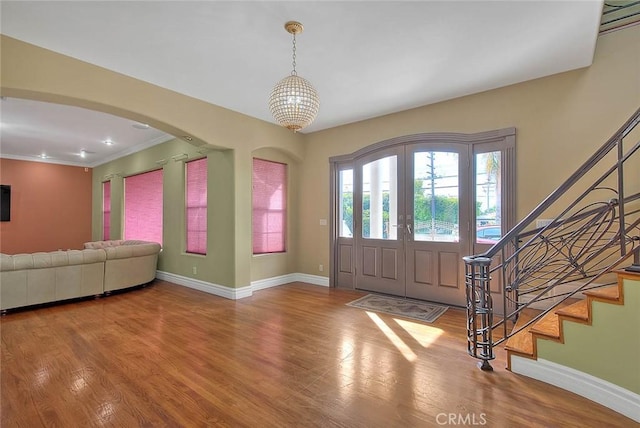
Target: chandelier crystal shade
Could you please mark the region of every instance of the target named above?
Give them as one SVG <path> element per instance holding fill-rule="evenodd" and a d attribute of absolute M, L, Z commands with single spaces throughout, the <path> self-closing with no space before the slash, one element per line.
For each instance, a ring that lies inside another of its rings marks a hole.
<path fill-rule="evenodd" d="M 311 124 L 317 115 L 319 108 L 319 100 L 318 93 L 309 81 L 297 75 L 296 68 L 296 34 L 300 34 L 303 30 L 303 25 L 297 22 L 291 21 L 285 24 L 285 28 L 289 33 L 293 35 L 293 70 L 290 75 L 286 77 L 276 84 L 269 98 L 269 108 L 275 120 L 281 125 L 295 132 L 304 128 Z"/>

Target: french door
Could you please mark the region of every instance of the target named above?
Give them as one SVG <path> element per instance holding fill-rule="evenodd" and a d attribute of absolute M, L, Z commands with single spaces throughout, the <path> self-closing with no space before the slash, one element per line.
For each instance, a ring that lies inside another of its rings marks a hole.
<path fill-rule="evenodd" d="M 508 128 L 474 134 L 439 133 L 410 135 L 376 143 L 351 154 L 331 157 L 331 285 L 366 290 L 457 305 L 466 305 L 463 256 L 485 252 L 515 225 L 515 129 Z M 491 281 L 496 307 L 502 305 L 500 281 Z"/>
<path fill-rule="evenodd" d="M 355 288 L 409 297 L 463 305 L 465 300 L 462 266 L 459 262 L 468 246 L 468 233 L 460 233 L 461 227 L 466 231 L 468 223 L 469 179 L 469 147 L 461 144 L 411 144 L 390 148 L 358 159 L 355 164 L 354 203 Z"/>

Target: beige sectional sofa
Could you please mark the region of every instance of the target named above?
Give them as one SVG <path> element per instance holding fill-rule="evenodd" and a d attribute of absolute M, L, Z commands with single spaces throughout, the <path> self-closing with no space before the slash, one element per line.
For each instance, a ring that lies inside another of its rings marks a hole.
<path fill-rule="evenodd" d="M 101 294 L 116 290 L 148 283 L 155 278 L 158 255 L 161 249 L 159 244 L 142 241 L 100 241 L 85 243 L 85 249 L 12 255 L 0 254 L 0 309 L 3 310 Z"/>
<path fill-rule="evenodd" d="M 84 245 L 86 249 L 100 249 L 104 250 L 106 254 L 106 258 L 104 270 L 104 291 L 106 292 L 130 287 L 150 282 L 155 278 L 158 256 L 161 249 L 160 243 L 134 240 L 111 240 L 109 241 L 97 241 L 85 243 Z"/>

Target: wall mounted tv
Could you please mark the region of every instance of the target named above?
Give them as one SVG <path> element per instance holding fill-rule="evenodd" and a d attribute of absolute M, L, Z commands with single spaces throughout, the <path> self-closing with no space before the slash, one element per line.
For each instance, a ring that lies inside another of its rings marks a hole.
<path fill-rule="evenodd" d="M 11 202 L 11 185 L 0 185 L 0 221 L 10 221 L 10 216 L 11 208 L 10 210 Z"/>

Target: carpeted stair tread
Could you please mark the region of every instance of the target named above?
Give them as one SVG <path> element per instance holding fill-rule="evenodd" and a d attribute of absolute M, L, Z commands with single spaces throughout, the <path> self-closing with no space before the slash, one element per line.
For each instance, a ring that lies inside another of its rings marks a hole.
<path fill-rule="evenodd" d="M 587 322 L 589 319 L 589 302 L 585 299 L 576 302 L 568 306 L 558 309 L 556 312 L 557 315 L 568 318 L 572 318 L 579 321 Z"/>

